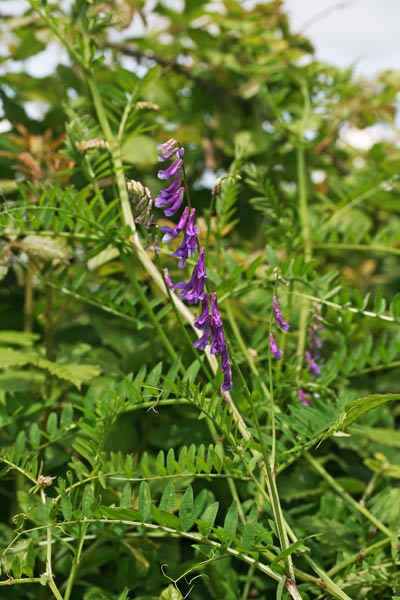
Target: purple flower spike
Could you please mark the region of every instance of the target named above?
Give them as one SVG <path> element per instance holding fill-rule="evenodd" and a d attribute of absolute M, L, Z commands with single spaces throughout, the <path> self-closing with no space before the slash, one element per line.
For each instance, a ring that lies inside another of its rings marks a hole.
<path fill-rule="evenodd" d="M 213 293 L 211 303 L 212 301 L 211 319 L 213 335 L 210 350 L 210 354 L 220 354 L 226 351 L 226 343 L 223 331 L 221 318 L 219 314 L 217 302 L 217 298 L 216 293 Z"/>
<path fill-rule="evenodd" d="M 196 304 L 205 297 L 205 293 L 204 289 L 206 276 L 204 261 L 204 249 L 201 247 L 197 265 L 195 265 L 191 278 L 187 283 L 183 282 L 176 284 L 173 288 L 182 290 L 180 294 L 181 298 L 190 304 Z"/>
<path fill-rule="evenodd" d="M 287 332 L 290 328 L 289 324 L 285 322 L 280 310 L 277 296 L 273 296 L 273 307 L 277 323 Z"/>
<path fill-rule="evenodd" d="M 170 206 L 165 210 L 164 211 L 164 215 L 168 217 L 172 216 L 173 215 L 178 211 L 181 206 L 183 200 L 184 194 L 184 188 L 182 187 L 178 189 L 178 190 L 174 196 L 171 200 L 171 206 Z"/>
<path fill-rule="evenodd" d="M 189 207 L 185 207 L 184 211 L 177 225 L 173 228 L 166 226 L 160 227 L 161 231 L 165 232 L 165 233 L 162 239 L 163 243 L 168 243 L 174 238 L 178 236 L 185 227 L 189 216 Z"/>
<path fill-rule="evenodd" d="M 199 319 L 195 322 L 196 327 L 204 331 L 203 335 L 197 340 L 195 341 L 193 345 L 196 349 L 205 350 L 206 346 L 208 345 L 210 337 L 212 333 L 211 326 L 211 317 L 207 314 L 205 317 L 201 327 L 196 324 L 199 322 Z M 204 307 L 203 310 L 204 313 Z M 207 306 L 208 308 L 208 303 Z"/>
<path fill-rule="evenodd" d="M 159 170 L 157 175 L 159 179 L 164 180 L 165 180 L 169 179 L 173 177 L 179 172 L 183 165 L 183 161 L 181 158 L 177 158 L 167 169 L 163 170 Z"/>
<path fill-rule="evenodd" d="M 216 292 L 211 295 L 211 314 L 209 313 L 210 305 L 209 295 L 205 295 L 203 302 L 201 314 L 194 323 L 197 328 L 204 331 L 203 335 L 193 344 L 195 348 L 204 350 L 211 340 L 210 354 L 221 354 L 221 367 L 224 377 L 221 391 L 226 392 L 232 389 L 232 375 L 228 352 L 222 326 L 222 321 L 218 309 Z"/>
<path fill-rule="evenodd" d="M 159 151 L 159 161 L 169 160 L 175 153 L 179 152 L 179 143 L 174 139 L 172 138 L 166 142 L 162 144 L 157 144 L 157 148 Z"/>
<path fill-rule="evenodd" d="M 272 353 L 276 360 L 280 360 L 283 353 L 281 350 L 279 350 L 275 341 L 272 333 L 269 334 L 270 344 L 270 348 Z"/>
<path fill-rule="evenodd" d="M 309 399 L 309 394 L 306 394 L 301 387 L 298 391 L 298 397 L 300 401 L 303 406 L 310 406 L 311 403 Z"/>
<path fill-rule="evenodd" d="M 164 275 L 167 286 L 171 289 L 175 288 L 174 287 L 174 285 L 171 280 L 169 272 L 167 268 L 164 268 Z"/>
<path fill-rule="evenodd" d="M 209 315 L 209 297 L 207 293 L 204 298 L 202 304 L 202 311 L 198 318 L 195 320 L 194 324 L 196 328 L 202 330 L 204 327 L 206 322 Z"/>
<path fill-rule="evenodd" d="M 321 371 L 321 366 L 316 363 L 316 362 L 309 351 L 306 351 L 305 354 L 306 359 L 309 365 L 310 373 L 315 376 L 317 377 L 320 375 Z"/>
<path fill-rule="evenodd" d="M 221 368 L 224 375 L 224 378 L 222 386 L 222 391 L 226 392 L 232 390 L 232 373 L 227 348 L 222 352 L 221 361 Z"/>
<path fill-rule="evenodd" d="M 155 206 L 158 208 L 165 208 L 164 213 L 166 217 L 172 216 L 180 207 L 182 203 L 184 195 L 184 187 L 179 187 L 181 180 L 178 176 L 171 184 L 170 186 L 160 192 L 159 196 L 155 200 Z"/>
<path fill-rule="evenodd" d="M 173 254 L 173 256 L 181 258 L 178 264 L 179 268 L 185 268 L 187 260 L 193 256 L 198 245 L 197 242 L 197 236 L 199 232 L 198 228 L 195 225 L 195 210 L 194 208 L 190 210 L 190 212 L 187 223 L 184 236 L 182 242 L 180 246 Z"/>

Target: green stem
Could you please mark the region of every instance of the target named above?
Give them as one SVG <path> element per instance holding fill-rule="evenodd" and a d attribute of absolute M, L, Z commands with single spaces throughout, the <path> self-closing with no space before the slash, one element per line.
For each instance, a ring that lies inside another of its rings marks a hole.
<path fill-rule="evenodd" d="M 393 533 L 376 517 L 367 509 L 359 503 L 349 494 L 341 486 L 324 468 L 321 464 L 308 453 L 303 454 L 306 459 L 325 481 L 327 481 L 332 488 L 348 503 L 388 537 L 393 537 Z"/>
<path fill-rule="evenodd" d="M 340 571 L 347 568 L 369 554 L 375 552 L 379 549 L 391 543 L 393 538 L 386 538 L 366 548 L 361 550 L 360 551 L 337 564 L 331 569 L 326 573 L 331 577 Z"/>
<path fill-rule="evenodd" d="M 305 158 L 305 154 L 303 144 L 297 148 L 297 172 L 299 200 L 299 217 L 303 242 L 304 254 L 304 258 L 306 262 L 312 260 L 312 249 L 307 197 Z M 309 309 L 308 302 L 304 300 L 301 306 L 300 313 L 297 349 L 296 353 L 298 361 L 297 374 L 299 376 L 302 369 L 304 352 L 305 352 L 308 312 Z"/>
<path fill-rule="evenodd" d="M 75 581 L 78 567 L 80 561 L 84 543 L 85 539 L 86 532 L 88 527 L 86 523 L 84 523 L 81 528 L 79 540 L 77 548 L 75 554 L 69 577 L 68 578 L 67 584 L 64 596 L 64 600 L 69 600 L 71 595 L 73 586 Z"/>
<path fill-rule="evenodd" d="M 240 600 L 248 600 L 249 595 L 250 591 L 251 585 L 253 581 L 255 570 L 255 566 L 251 565 L 248 570 L 248 572 L 246 576 L 245 584 L 243 590 Z"/>
<path fill-rule="evenodd" d="M 8 586 L 21 584 L 32 583 L 41 583 L 41 578 L 35 577 L 14 578 L 10 577 L 9 579 L 4 581 L 0 581 L 0 586 Z"/>
<path fill-rule="evenodd" d="M 306 262 L 310 261 L 312 257 L 312 248 L 311 233 L 309 219 L 307 196 L 306 177 L 305 155 L 304 146 L 300 145 L 297 149 L 297 174 L 298 182 L 299 204 L 299 217 L 304 249 L 304 257 Z"/>
<path fill-rule="evenodd" d="M 46 527 L 46 571 L 47 583 L 52 592 L 54 596 L 57 600 L 64 600 L 55 583 L 52 568 L 52 524 L 48 523 Z M 40 491 L 43 507 L 45 507 L 46 501 L 46 497 L 45 493 L 42 488 Z"/>
<path fill-rule="evenodd" d="M 317 565 L 308 554 L 304 554 L 303 558 L 319 576 L 318 580 L 304 572 L 296 568 L 294 568 L 295 575 L 299 577 L 301 580 L 311 582 L 329 592 L 336 598 L 339 600 L 352 600 L 349 596 L 338 587 L 331 579 L 328 574 Z M 244 466 L 260 495 L 271 505 L 271 500 L 269 496 L 255 476 L 252 469 L 248 465 L 247 461 L 244 456 L 243 452 L 239 451 L 238 454 Z M 285 522 L 285 527 L 292 542 L 295 543 L 298 541 L 296 536 L 286 521 Z M 263 552 L 272 561 L 275 557 L 267 553 Z"/>
<path fill-rule="evenodd" d="M 346 251 L 348 250 L 365 252 L 372 253 L 385 253 L 389 254 L 400 255 L 400 248 L 397 248 L 386 246 L 379 244 L 367 244 L 345 243 L 316 243 L 312 246 L 317 249 L 323 249 L 337 251 Z"/>

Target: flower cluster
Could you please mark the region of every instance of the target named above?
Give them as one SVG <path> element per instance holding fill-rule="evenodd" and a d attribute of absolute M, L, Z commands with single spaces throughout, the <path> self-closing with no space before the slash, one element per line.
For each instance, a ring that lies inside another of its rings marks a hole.
<path fill-rule="evenodd" d="M 205 267 L 204 248 L 199 248 L 198 239 L 199 230 L 195 224 L 196 210 L 186 205 L 178 222 L 174 227 L 164 226 L 159 229 L 164 233 L 162 243 L 168 243 L 182 234 L 182 239 L 178 248 L 172 255 L 180 259 L 178 263 L 179 268 L 185 268 L 188 260 L 198 251 L 198 258 L 188 282 L 183 281 L 173 284 L 168 269 L 164 269 L 165 280 L 169 288 L 173 290 L 180 290 L 180 297 L 189 304 L 197 304 L 202 301 L 202 310 L 200 315 L 195 322 L 195 327 L 204 332 L 194 344 L 195 348 L 202 350 L 210 343 L 210 354 L 221 355 L 221 366 L 224 377 L 221 391 L 229 391 L 232 387 L 232 375 L 227 347 L 217 303 L 216 293 L 209 294 L 206 290 L 206 281 L 207 277 Z M 171 139 L 163 144 L 158 145 L 159 155 L 159 161 L 174 159 L 168 168 L 158 171 L 158 178 L 162 180 L 173 179 L 166 189 L 162 190 L 155 200 L 155 206 L 162 208 L 165 216 L 169 217 L 175 214 L 181 207 L 185 193 L 183 163 L 184 150 L 175 139 Z"/>
<path fill-rule="evenodd" d="M 277 296 L 275 295 L 273 298 L 273 309 L 275 317 L 276 322 L 283 330 L 287 331 L 291 328 L 285 321 L 280 310 Z M 270 348 L 273 355 L 276 360 L 280 360 L 283 354 L 283 353 L 278 347 L 276 343 L 272 333 L 270 333 L 269 336 L 270 344 Z"/>
<path fill-rule="evenodd" d="M 321 321 L 321 310 L 318 304 L 314 305 L 315 311 L 314 317 L 308 330 L 309 344 L 307 349 L 304 355 L 309 368 L 309 371 L 312 376 L 317 377 L 320 375 L 322 367 L 318 362 L 321 358 L 320 351 L 323 345 L 321 337 L 321 331 L 323 328 Z M 305 406 L 309 406 L 311 403 L 309 394 L 305 393 L 303 389 L 299 389 L 298 395 L 301 403 Z"/>
<path fill-rule="evenodd" d="M 309 338 L 309 346 L 305 353 L 305 357 L 308 364 L 310 372 L 313 376 L 317 377 L 320 375 L 322 367 L 317 361 L 321 358 L 320 351 L 323 345 L 320 333 L 323 328 L 321 321 L 321 310 L 319 305 L 315 305 L 315 315 L 308 330 Z"/>

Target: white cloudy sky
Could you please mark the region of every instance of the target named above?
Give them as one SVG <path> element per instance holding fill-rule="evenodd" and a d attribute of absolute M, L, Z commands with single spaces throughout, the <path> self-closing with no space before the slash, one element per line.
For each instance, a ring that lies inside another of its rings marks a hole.
<path fill-rule="evenodd" d="M 315 48 L 317 59 L 345 67 L 353 64 L 356 73 L 372 78 L 379 70 L 390 69 L 400 69 L 400 0 L 283 0 L 283 7 L 288 12 L 292 29 L 303 34 L 311 40 Z M 67 61 L 66 53 L 54 43 L 45 52 L 32 57 L 26 61 L 24 67 L 37 77 L 45 76 L 52 73 L 57 63 Z M 379 124 L 362 132 L 358 130 L 347 132 L 347 142 L 357 147 L 369 147 L 378 138 L 394 135 L 394 131 L 385 132 Z M 27 0 L 0 0 L 0 12 L 19 14 L 27 7 Z M 178 6 L 182 0 L 164 0 L 165 3 Z M 255 4 L 258 0 L 242 0 L 245 5 L 250 6 Z M 38 112 L 38 106 L 26 107 L 32 110 L 32 117 Z M 0 40 L 0 55 L 5 53 Z M 149 9 L 156 0 L 148 0 Z M 23 65 L 17 64 L 11 68 L 21 69 Z M 0 117 L 0 130 L 5 126 Z M 68 3 L 72 0 L 57 0 L 63 3 Z"/>
<path fill-rule="evenodd" d="M 382 69 L 400 69 L 400 0 L 284 0 L 283 4 L 290 16 L 291 25 L 294 30 L 303 33 L 312 40 L 318 57 L 323 61 L 331 62 L 340 66 L 348 66 L 353 62 L 356 67 L 356 71 L 365 75 L 370 76 Z"/>
<path fill-rule="evenodd" d="M 357 72 L 371 77 L 380 69 L 400 69 L 400 0 L 283 0 L 283 6 L 288 11 L 292 28 L 310 38 L 315 46 L 317 57 L 323 61 L 331 62 L 340 66 L 347 66 L 354 64 Z M 27 6 L 26 0 L 0 0 L 1 13 L 18 13 Z M 41 55 L 34 71 L 41 66 L 45 74 L 52 71 L 51 59 L 56 60 L 54 54 L 45 60 Z M 254 4 L 257 0 L 242 0 L 246 4 Z M 182 0 L 166 0 L 172 4 Z M 41 76 L 36 71 L 34 75 Z"/>

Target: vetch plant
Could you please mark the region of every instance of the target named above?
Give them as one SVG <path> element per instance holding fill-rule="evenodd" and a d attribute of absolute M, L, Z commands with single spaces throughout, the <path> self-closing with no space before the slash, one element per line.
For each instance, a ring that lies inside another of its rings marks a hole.
<path fill-rule="evenodd" d="M 350 120 L 361 129 L 375 121 L 393 124 L 398 81 L 395 72 L 381 74 L 377 81 L 354 80 L 349 72 L 315 61 L 308 41 L 291 32 L 284 11 L 274 3 L 222 2 L 221 11 L 211 11 L 208 3 L 185 1 L 179 9 L 153 3 L 159 29 L 153 31 L 147 3 L 73 1 L 72 6 L 32 0 L 25 15 L 2 21 L 22 73 L 12 70 L 0 80 L 2 109 L 12 131 L 0 134 L 1 191 L 0 322 L 1 519 L 0 584 L 11 600 L 36 600 L 41 594 L 60 600 L 111 600 L 179 598 L 309 600 L 389 599 L 400 594 L 398 559 L 399 488 L 398 387 L 400 305 L 396 261 L 400 252 L 397 176 L 400 167 L 397 144 L 382 142 L 365 151 L 348 147 L 339 134 Z M 51 41 L 62 45 L 70 59 L 44 80 L 26 71 L 26 64 Z M 27 100 L 43 98 L 43 118 L 32 119 Z M 143 20 L 143 32 L 128 38 L 132 18 Z"/>

